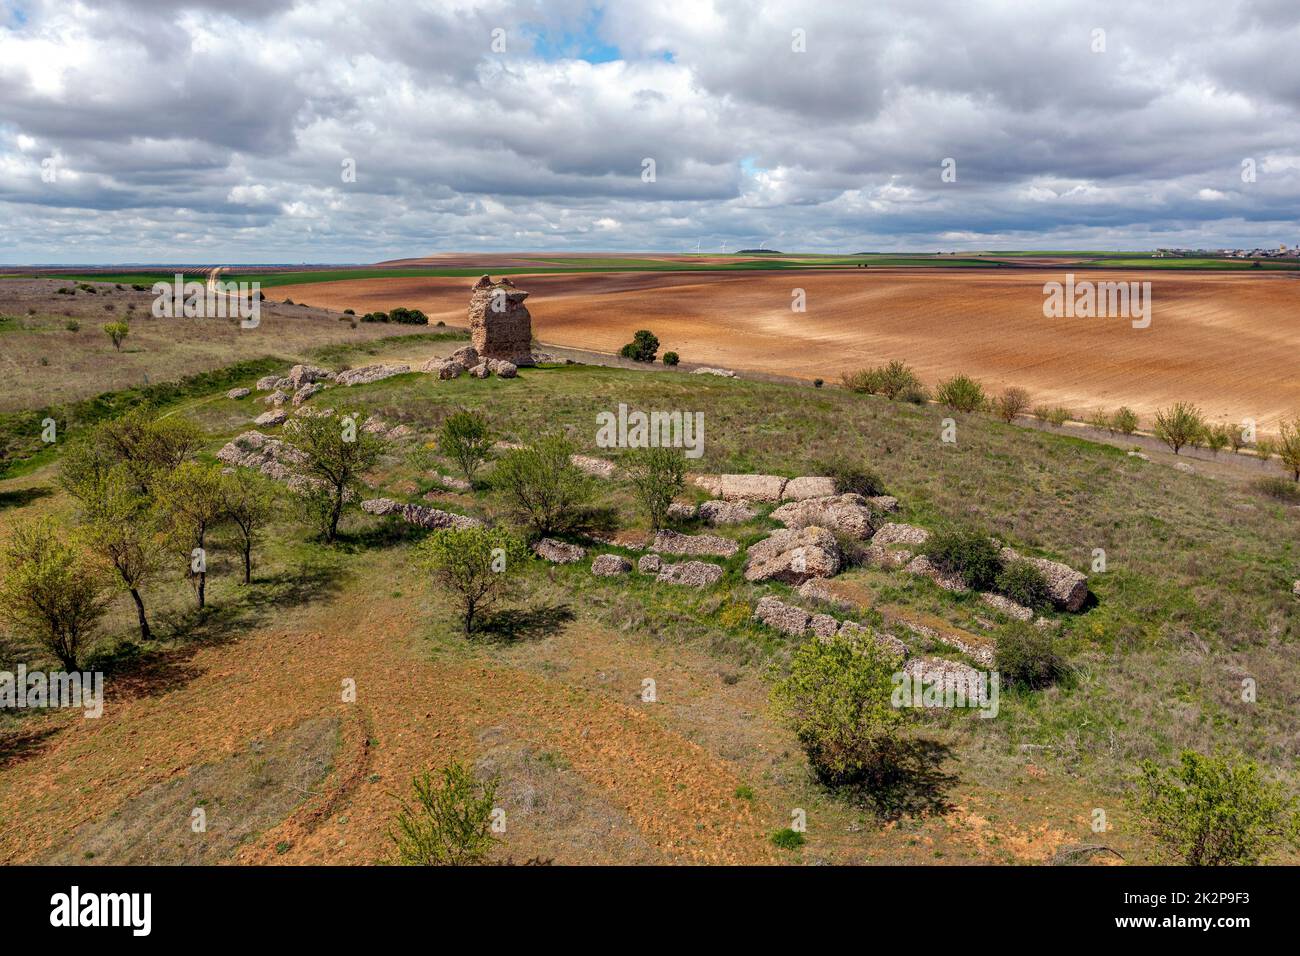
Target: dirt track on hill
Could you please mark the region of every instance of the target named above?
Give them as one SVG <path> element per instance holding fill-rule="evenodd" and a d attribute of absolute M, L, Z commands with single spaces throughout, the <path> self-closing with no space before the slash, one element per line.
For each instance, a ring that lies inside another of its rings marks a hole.
<path fill-rule="evenodd" d="M 649 328 L 685 361 L 834 381 L 845 371 L 898 358 L 914 366 L 928 385 L 959 371 L 975 376 L 994 390 L 1017 384 L 1029 389 L 1034 403 L 1065 405 L 1081 417 L 1094 409 L 1131 405 L 1148 424 L 1156 409 L 1182 399 L 1198 403 L 1213 421 L 1236 422 L 1249 416 L 1268 428 L 1280 417 L 1300 414 L 1300 377 L 1293 372 L 1300 349 L 1300 279 L 1289 276 L 1136 271 L 1079 273 L 1079 280 L 1152 282 L 1151 327 L 1135 330 L 1125 318 L 1044 318 L 1044 282 L 1065 280 L 1061 272 L 934 269 L 721 273 L 617 273 L 513 276 L 512 281 L 529 292 L 535 336 L 554 345 L 614 352 L 639 328 Z M 471 281 L 463 278 L 397 278 L 281 286 L 275 292 L 319 306 L 363 312 L 403 305 L 423 309 L 435 320 L 464 325 Z M 791 312 L 792 290 L 806 291 L 807 312 Z"/>

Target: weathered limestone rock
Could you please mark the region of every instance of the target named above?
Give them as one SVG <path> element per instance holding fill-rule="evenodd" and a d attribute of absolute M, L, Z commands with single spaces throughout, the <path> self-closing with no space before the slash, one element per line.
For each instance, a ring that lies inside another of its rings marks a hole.
<path fill-rule="evenodd" d="M 784 603 L 772 596 L 766 596 L 760 599 L 753 614 L 755 619 L 777 630 L 792 636 L 803 636 L 807 630 L 812 616 L 802 608 Z"/>
<path fill-rule="evenodd" d="M 287 393 L 279 389 L 275 389 L 270 395 L 263 399 L 264 404 L 268 404 L 277 407 L 281 406 L 288 400 L 289 396 Z"/>
<path fill-rule="evenodd" d="M 258 379 L 255 385 L 255 389 L 259 391 L 270 391 L 275 389 L 281 377 L 276 374 L 271 374 Z"/>
<path fill-rule="evenodd" d="M 715 535 L 688 535 L 669 530 L 661 530 L 655 534 L 652 550 L 663 553 L 689 555 L 704 555 L 729 557 L 739 552 L 739 544 L 734 540 Z"/>
<path fill-rule="evenodd" d="M 661 565 L 657 578 L 657 582 L 691 586 L 701 588 L 715 584 L 723 577 L 723 570 L 720 566 L 706 562 L 692 560 L 675 564 Z"/>
<path fill-rule="evenodd" d="M 605 479 L 610 479 L 614 477 L 617 469 L 614 462 L 605 459 L 579 454 L 572 454 L 569 461 L 581 471 L 592 476 Z"/>
<path fill-rule="evenodd" d="M 662 568 L 662 560 L 660 555 L 656 554 L 646 554 L 639 558 L 637 568 L 640 573 L 647 574 L 658 574 Z"/>
<path fill-rule="evenodd" d="M 410 366 L 403 364 L 394 365 L 372 364 L 341 372 L 336 377 L 337 384 L 345 386 L 368 384 L 390 377 L 410 372 Z"/>
<path fill-rule="evenodd" d="M 1017 603 L 1002 595 L 986 592 L 980 594 L 980 598 L 983 603 L 1005 615 L 1021 621 L 1030 621 L 1034 615 L 1034 611 Z"/>
<path fill-rule="evenodd" d="M 779 502 L 788 479 L 780 476 L 752 474 L 725 474 L 721 475 L 693 474 L 688 476 L 688 481 L 715 496 L 730 501 L 746 501 Z"/>
<path fill-rule="evenodd" d="M 575 563 L 582 560 L 586 553 L 585 549 L 579 546 L 548 538 L 542 538 L 532 546 L 532 550 L 540 557 L 553 563 L 562 564 Z"/>
<path fill-rule="evenodd" d="M 483 379 L 490 377 L 491 371 L 485 361 L 469 369 L 469 375 L 474 378 Z"/>
<path fill-rule="evenodd" d="M 877 644 L 896 656 L 905 659 L 909 653 L 907 646 L 898 638 L 875 630 L 859 623 L 850 621 L 845 621 L 840 625 L 839 634 L 855 644 L 869 641 Z"/>
<path fill-rule="evenodd" d="M 421 367 L 422 372 L 436 375 L 441 380 L 449 380 L 457 377 L 466 371 L 465 365 L 452 359 L 432 358 Z"/>
<path fill-rule="evenodd" d="M 873 514 L 865 499 L 859 495 L 850 493 L 846 494 L 803 499 L 785 504 L 773 511 L 771 517 L 791 528 L 819 526 L 864 540 L 873 535 Z"/>
<path fill-rule="evenodd" d="M 837 491 L 834 478 L 825 477 L 804 477 L 791 478 L 784 486 L 781 497 L 783 501 L 796 501 L 813 498 L 821 498 L 836 495 Z"/>
<path fill-rule="evenodd" d="M 871 537 L 872 544 L 881 546 L 900 544 L 910 546 L 920 546 L 925 544 L 930 536 L 930 532 L 920 527 L 899 523 L 890 523 L 884 525 Z"/>
<path fill-rule="evenodd" d="M 480 356 L 478 351 L 472 346 L 464 346 L 455 350 L 448 359 L 458 363 L 468 370 L 482 363 L 483 359 Z"/>
<path fill-rule="evenodd" d="M 708 374 L 721 377 L 736 378 L 736 372 L 728 369 L 712 367 L 700 367 L 692 370 L 692 374 Z"/>
<path fill-rule="evenodd" d="M 671 520 L 678 521 L 687 521 L 694 520 L 697 516 L 698 511 L 696 505 L 690 503 L 676 502 L 672 502 L 668 507 L 666 513 L 666 517 Z"/>
<path fill-rule="evenodd" d="M 937 685 L 943 689 L 943 693 L 957 693 L 958 687 L 971 699 L 977 699 L 976 690 L 980 676 L 978 671 L 966 664 L 937 658 L 926 657 L 909 660 L 904 666 L 904 672 L 915 678 L 919 677 L 924 683 Z"/>
<path fill-rule="evenodd" d="M 944 590 L 956 593 L 968 592 L 969 587 L 960 574 L 943 571 L 937 566 L 925 555 L 917 555 L 904 569 L 909 573 L 928 577 Z"/>
<path fill-rule="evenodd" d="M 820 638 L 830 638 L 838 632 L 841 623 L 831 615 L 823 613 L 816 613 L 811 616 L 809 630 L 816 636 Z"/>
<path fill-rule="evenodd" d="M 593 562 L 591 570 L 593 575 L 600 576 L 615 576 L 629 573 L 632 569 L 632 563 L 622 556 L 613 554 L 605 554 L 597 557 Z"/>
<path fill-rule="evenodd" d="M 880 496 L 873 496 L 866 499 L 868 506 L 875 512 L 882 514 L 895 512 L 898 508 L 898 500 L 895 496 L 882 495 Z"/>
<path fill-rule="evenodd" d="M 288 412 L 282 408 L 275 408 L 257 416 L 254 420 L 254 424 L 263 427 L 268 427 L 280 425 L 288 419 Z"/>
<path fill-rule="evenodd" d="M 324 381 L 331 381 L 335 375 L 329 370 L 319 366 L 299 364 L 291 367 L 288 378 L 293 389 L 297 390 L 308 384 Z"/>
<path fill-rule="evenodd" d="M 895 570 L 906 566 L 914 557 L 913 552 L 906 549 L 893 548 L 872 544 L 866 550 L 864 554 L 864 564 L 880 567 L 889 570 Z"/>
<path fill-rule="evenodd" d="M 839 572 L 841 564 L 841 553 L 833 534 L 826 529 L 812 526 L 798 530 L 782 529 L 750 547 L 744 577 L 750 581 L 778 580 L 798 586 L 812 577 L 830 577 Z"/>
<path fill-rule="evenodd" d="M 501 359 L 492 358 L 487 360 L 486 364 L 490 372 L 501 378 L 515 378 L 518 374 L 518 366 L 513 362 Z"/>
<path fill-rule="evenodd" d="M 1047 581 L 1049 595 L 1056 607 L 1069 612 L 1076 612 L 1081 609 L 1088 596 L 1087 577 L 1065 564 L 1039 558 L 1023 558 L 1030 564 L 1037 568 Z M 1003 548 L 999 554 L 1003 562 L 1007 563 L 1022 558 L 1017 552 L 1010 548 Z"/>
<path fill-rule="evenodd" d="M 468 313 L 473 346 L 480 359 L 501 359 L 518 366 L 528 366 L 534 364 L 531 348 L 532 336 L 530 313 L 524 303 L 529 293 L 517 289 L 507 277 L 494 282 L 489 275 L 483 275 L 473 287 Z"/>
<path fill-rule="evenodd" d="M 454 528 L 459 529 L 482 526 L 483 522 L 476 518 L 452 513 L 416 504 L 398 502 L 390 498 L 380 498 L 362 501 L 360 506 L 362 510 L 368 513 L 382 516 L 393 515 L 401 518 L 409 523 L 430 529 Z"/>
<path fill-rule="evenodd" d="M 700 504 L 697 513 L 699 518 L 708 524 L 714 526 L 746 523 L 756 517 L 758 513 L 755 508 L 743 501 L 710 500 Z"/>
<path fill-rule="evenodd" d="M 298 389 L 294 394 L 292 398 L 292 403 L 295 407 L 300 406 L 322 390 L 325 387 L 319 383 L 308 383 Z"/>
<path fill-rule="evenodd" d="M 234 388 L 227 392 L 226 398 L 231 399 L 239 399 L 247 396 L 251 394 L 251 390 L 247 388 Z"/>

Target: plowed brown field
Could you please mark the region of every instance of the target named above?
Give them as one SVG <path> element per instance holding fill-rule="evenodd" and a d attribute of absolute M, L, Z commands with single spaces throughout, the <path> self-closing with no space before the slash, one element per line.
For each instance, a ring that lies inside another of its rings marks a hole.
<path fill-rule="evenodd" d="M 1047 319 L 1042 314 L 1044 282 L 1065 280 L 1059 271 L 980 271 L 935 269 L 816 272 L 563 274 L 515 276 L 512 281 L 533 293 L 528 302 L 538 339 L 556 345 L 614 353 L 638 328 L 649 328 L 685 361 L 835 381 L 841 372 L 899 357 L 916 368 L 928 385 L 956 372 L 971 374 L 993 389 L 1015 384 L 1029 389 L 1035 403 L 1066 405 L 1077 414 L 1127 403 L 1148 423 L 1157 408 L 1182 399 L 1198 403 L 1212 420 L 1235 422 L 1249 416 L 1268 428 L 1280 417 L 1300 413 L 1300 279 L 1291 276 L 1201 273 L 1079 272 L 1079 280 L 1152 282 L 1151 327 L 1137 330 L 1124 318 Z M 464 325 L 471 280 L 460 278 L 397 278 L 279 286 L 274 292 L 319 306 L 369 311 L 402 305 L 421 308 L 434 319 Z M 807 312 L 791 312 L 793 289 L 806 291 Z"/>

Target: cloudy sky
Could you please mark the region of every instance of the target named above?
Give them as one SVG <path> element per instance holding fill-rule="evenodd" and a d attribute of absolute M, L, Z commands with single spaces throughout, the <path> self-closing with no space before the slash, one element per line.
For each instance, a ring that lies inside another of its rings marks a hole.
<path fill-rule="evenodd" d="M 1300 243 L 1300 0 L 1182 0 L 1178 3 L 928 0 L 858 3 L 685 0 L 383 2 L 379 0 L 0 1 L 0 262 L 361 262 L 450 251 L 715 251 L 757 246 L 798 251 L 1149 248 Z"/>

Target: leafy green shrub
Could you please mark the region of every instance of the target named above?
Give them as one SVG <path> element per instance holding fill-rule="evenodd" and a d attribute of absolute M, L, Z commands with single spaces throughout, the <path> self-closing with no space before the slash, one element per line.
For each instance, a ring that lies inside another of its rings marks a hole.
<path fill-rule="evenodd" d="M 805 845 L 806 840 L 803 834 L 790 828 L 783 828 L 773 832 L 770 837 L 771 843 L 780 849 L 793 850 Z"/>
<path fill-rule="evenodd" d="M 1158 857 L 1192 866 L 1254 865 L 1281 844 L 1300 845 L 1300 818 L 1294 797 L 1288 797 L 1280 786 L 1262 777 L 1260 770 L 1253 762 L 1220 756 L 1205 756 L 1190 750 L 1182 751 L 1178 768 L 1162 768 L 1149 759 L 1142 763 L 1133 805 L 1155 842 Z"/>
<path fill-rule="evenodd" d="M 634 333 L 633 341 L 625 345 L 620 351 L 620 356 L 642 362 L 654 362 L 660 344 L 658 338 L 651 332 L 647 330 L 639 330 Z"/>
<path fill-rule="evenodd" d="M 983 388 L 978 382 L 963 374 L 959 374 L 941 383 L 936 392 L 936 399 L 941 403 L 956 411 L 971 412 L 983 410 L 988 403 Z"/>
<path fill-rule="evenodd" d="M 365 313 L 361 318 L 361 321 L 367 323 L 388 323 L 390 320 L 388 313 L 382 312 Z"/>
<path fill-rule="evenodd" d="M 398 862 L 404 865 L 476 865 L 486 861 L 497 839 L 492 833 L 492 826 L 497 780 L 478 782 L 470 770 L 457 761 L 440 770 L 441 786 L 436 785 L 434 775 L 427 772 L 412 780 L 415 806 L 403 802 L 390 837 L 396 845 Z"/>
<path fill-rule="evenodd" d="M 863 369 L 853 372 L 843 372 L 841 378 L 843 386 L 852 391 L 862 394 L 876 394 L 880 392 L 881 386 L 881 376 L 878 369 Z"/>
<path fill-rule="evenodd" d="M 821 389 L 824 385 L 824 379 L 819 377 L 814 379 L 814 388 Z"/>
<path fill-rule="evenodd" d="M 1060 680 L 1067 672 L 1067 665 L 1054 646 L 1052 633 L 1026 622 L 1015 622 L 1004 629 L 998 636 L 995 652 L 995 669 L 1005 682 L 1034 690 L 1048 686 Z"/>
<path fill-rule="evenodd" d="M 0 551 L 0 618 L 16 632 L 35 640 L 55 656 L 67 670 L 79 670 L 82 646 L 106 611 L 110 600 L 109 583 L 101 565 L 78 538 L 68 535 L 49 516 L 14 525 Z"/>
<path fill-rule="evenodd" d="M 934 564 L 942 570 L 960 575 L 969 586 L 977 590 L 988 590 L 994 586 L 1001 567 L 998 548 L 989 535 L 977 530 L 948 528 L 934 533 L 927 543 L 925 553 Z"/>
<path fill-rule="evenodd" d="M 509 451 L 499 461 L 492 474 L 492 484 L 504 498 L 507 507 L 517 519 L 524 523 L 537 535 L 569 530 L 577 526 L 583 517 L 583 508 L 593 492 L 590 478 L 569 460 L 574 453 L 574 445 L 563 434 L 553 433 L 539 437 L 526 447 Z"/>
<path fill-rule="evenodd" d="M 1167 409 L 1158 410 L 1153 433 L 1177 455 L 1184 446 L 1197 443 L 1205 429 L 1205 421 L 1198 407 L 1190 403 L 1179 402 Z"/>
<path fill-rule="evenodd" d="M 436 584 L 453 595 L 460 605 L 464 632 L 467 636 L 473 633 L 476 615 L 494 605 L 508 593 L 509 574 L 524 555 L 523 547 L 508 530 L 500 528 L 467 527 L 439 529 L 420 542 L 416 550 L 420 564 L 430 573 Z"/>
<path fill-rule="evenodd" d="M 1000 419 L 1009 424 L 1029 408 L 1030 400 L 1028 392 L 1021 387 L 1013 386 L 1005 389 L 1003 393 L 994 400 L 993 407 L 996 414 Z"/>
<path fill-rule="evenodd" d="M 815 473 L 834 479 L 837 494 L 854 493 L 869 497 L 887 494 L 883 481 L 876 471 L 865 465 L 856 464 L 843 459 L 823 460 L 814 464 Z"/>
<path fill-rule="evenodd" d="M 103 326 L 103 331 L 107 334 L 115 349 L 120 350 L 122 343 L 127 337 L 130 331 L 129 327 L 126 323 L 118 322 L 113 323 L 108 323 Z"/>
<path fill-rule="evenodd" d="M 1132 409 L 1126 406 L 1122 406 L 1113 415 L 1111 421 L 1111 427 L 1120 434 L 1129 435 L 1133 434 L 1138 426 L 1138 416 Z"/>
<path fill-rule="evenodd" d="M 1300 482 L 1300 417 L 1292 422 L 1283 421 L 1279 423 L 1280 436 L 1276 444 L 1276 453 L 1287 470 L 1292 474 L 1295 481 Z"/>
<path fill-rule="evenodd" d="M 908 391 L 921 389 L 921 382 L 912 369 L 899 360 L 892 360 L 886 365 L 877 370 L 880 393 L 890 400 L 895 400 Z"/>
<path fill-rule="evenodd" d="M 65 324 L 66 331 L 77 332 L 80 330 L 80 322 L 74 319 L 69 319 Z"/>
<path fill-rule="evenodd" d="M 995 583 L 996 590 L 1022 606 L 1033 609 L 1047 608 L 1051 604 L 1047 580 L 1037 567 L 1025 560 L 1019 559 L 1007 563 L 998 574 Z"/>
<path fill-rule="evenodd" d="M 852 784 L 888 773 L 896 755 L 897 731 L 903 719 L 902 712 L 891 704 L 893 677 L 901 662 L 877 643 L 867 641 L 857 648 L 846 638 L 836 636 L 825 642 L 812 638 L 794 653 L 789 674 L 773 688 L 773 700 L 800 742 L 819 781 L 830 786 Z"/>
<path fill-rule="evenodd" d="M 388 315 L 390 321 L 397 324 L 420 325 L 428 325 L 428 316 L 419 309 L 408 309 L 404 307 L 398 307 L 391 310 Z"/>
<path fill-rule="evenodd" d="M 664 353 L 662 359 L 664 366 L 677 366 L 680 360 L 678 354 L 674 351 L 669 351 Z"/>
<path fill-rule="evenodd" d="M 623 457 L 624 464 L 638 499 L 647 513 L 652 529 L 658 529 L 664 526 L 668 506 L 683 489 L 686 470 L 686 460 L 681 450 L 667 447 L 647 447 L 630 450 Z"/>
<path fill-rule="evenodd" d="M 1216 457 L 1218 452 L 1229 446 L 1232 440 L 1231 430 L 1225 424 L 1215 424 L 1206 428 L 1203 436 L 1205 444 Z"/>
<path fill-rule="evenodd" d="M 467 482 L 473 483 L 475 473 L 490 458 L 493 439 L 488 421 L 482 413 L 462 410 L 447 417 L 441 428 L 438 444 L 440 451 L 455 463 Z"/>

